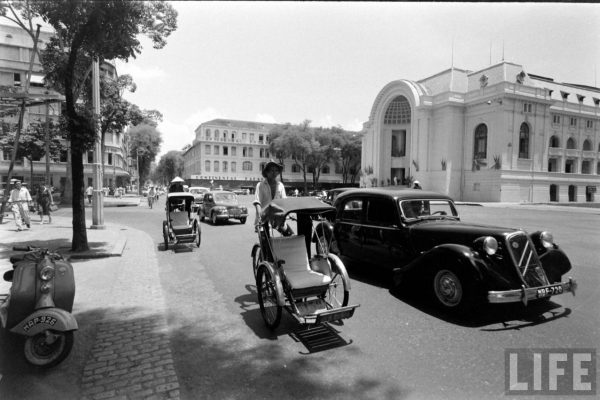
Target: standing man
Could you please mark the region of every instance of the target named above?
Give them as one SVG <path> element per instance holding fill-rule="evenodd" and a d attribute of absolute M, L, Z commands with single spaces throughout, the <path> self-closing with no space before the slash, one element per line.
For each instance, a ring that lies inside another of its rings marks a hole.
<path fill-rule="evenodd" d="M 92 200 L 93 190 L 93 188 L 90 184 L 86 190 L 86 195 L 88 199 L 88 204 L 91 204 Z"/>
<path fill-rule="evenodd" d="M 28 190 L 22 187 L 21 181 L 17 180 L 15 182 L 15 187 L 10 193 L 8 201 L 11 204 L 14 217 L 17 227 L 17 231 L 23 231 L 23 221 L 30 229 L 29 208 L 29 204 L 32 200 L 31 196 Z"/>

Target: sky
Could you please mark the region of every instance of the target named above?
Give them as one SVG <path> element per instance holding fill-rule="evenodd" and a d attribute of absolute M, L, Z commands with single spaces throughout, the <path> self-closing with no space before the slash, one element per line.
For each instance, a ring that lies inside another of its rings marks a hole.
<path fill-rule="evenodd" d="M 180 150 L 194 140 L 194 131 L 201 123 L 218 118 L 274 123 L 299 123 L 307 119 L 312 121 L 312 126 L 340 126 L 345 129 L 359 131 L 367 120 L 376 96 L 387 83 L 398 79 L 419 80 L 452 67 L 475 71 L 504 60 L 522 65 L 526 72 L 549 77 L 556 81 L 598 86 L 600 62 L 600 4 L 536 3 L 457 3 L 257 2 L 210 2 L 186 1 L 172 3 L 178 12 L 178 28 L 167 40 L 167 45 L 161 50 L 154 50 L 149 41 L 143 40 L 143 52 L 134 59 L 116 63 L 119 74 L 131 74 L 137 85 L 137 92 L 125 94 L 126 99 L 145 109 L 157 109 L 165 118 L 158 128 L 164 138 L 159 156 L 171 150 Z"/>

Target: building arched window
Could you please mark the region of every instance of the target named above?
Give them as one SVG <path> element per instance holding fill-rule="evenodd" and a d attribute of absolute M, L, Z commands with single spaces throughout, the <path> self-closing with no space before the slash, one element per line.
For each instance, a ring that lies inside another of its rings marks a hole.
<path fill-rule="evenodd" d="M 210 161 L 206 160 L 205 163 L 205 171 L 203 172 L 210 172 L 211 168 L 210 170 Z"/>
<path fill-rule="evenodd" d="M 211 139 L 211 131 L 210 129 L 206 129 L 205 134 L 206 139 L 209 140 Z"/>
<path fill-rule="evenodd" d="M 223 161 L 222 164 L 222 172 L 228 172 L 228 163 L 227 161 Z"/>
<path fill-rule="evenodd" d="M 560 141 L 558 137 L 559 136 L 553 135 L 550 139 L 550 143 L 549 147 L 554 148 L 559 148 L 560 146 Z"/>
<path fill-rule="evenodd" d="M 214 134 L 214 138 L 215 140 L 219 140 L 219 135 L 220 133 L 218 129 L 215 129 Z"/>
<path fill-rule="evenodd" d="M 527 123 L 522 123 L 520 128 L 519 139 L 519 158 L 525 159 L 529 159 L 529 127 Z"/>
<path fill-rule="evenodd" d="M 591 151 L 592 149 L 592 145 L 590 140 L 586 139 L 583 144 L 583 148 L 581 148 L 585 151 Z"/>
<path fill-rule="evenodd" d="M 576 144 L 575 139 L 574 140 L 571 136 L 567 141 L 567 149 L 574 149 L 576 148 Z"/>
<path fill-rule="evenodd" d="M 243 164 L 243 171 L 252 171 L 252 162 L 248 161 L 244 161 Z"/>
<path fill-rule="evenodd" d="M 411 113 L 410 104 L 404 96 L 400 95 L 393 99 L 391 103 L 388 106 L 384 115 L 384 124 L 394 125 L 397 124 L 403 124 L 411 122 Z"/>
<path fill-rule="evenodd" d="M 474 159 L 487 159 L 487 127 L 485 124 L 481 124 L 476 127 L 475 131 L 474 140 L 474 156 L 473 154 Z"/>

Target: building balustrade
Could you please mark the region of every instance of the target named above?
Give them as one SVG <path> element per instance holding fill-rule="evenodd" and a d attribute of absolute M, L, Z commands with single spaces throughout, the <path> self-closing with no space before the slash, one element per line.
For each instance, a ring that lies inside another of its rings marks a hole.
<path fill-rule="evenodd" d="M 566 156 L 569 157 L 581 157 L 581 150 L 573 149 L 566 149 Z"/>
<path fill-rule="evenodd" d="M 548 150 L 548 154 L 551 156 L 563 156 L 564 149 L 562 148 L 550 147 Z"/>

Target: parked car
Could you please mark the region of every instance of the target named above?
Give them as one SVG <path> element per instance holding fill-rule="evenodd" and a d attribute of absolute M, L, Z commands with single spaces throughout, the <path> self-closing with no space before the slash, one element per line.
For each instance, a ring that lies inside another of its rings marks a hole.
<path fill-rule="evenodd" d="M 200 187 L 192 186 L 190 187 L 189 188 L 189 193 L 193 195 L 194 197 L 194 202 L 192 205 L 192 210 L 193 212 L 197 212 L 203 200 L 203 198 L 204 194 L 210 191 L 210 189 L 206 187 Z"/>
<path fill-rule="evenodd" d="M 572 269 L 567 255 L 554 243 L 550 232 L 538 231 L 530 234 L 522 230 L 465 223 L 461 222 L 453 200 L 448 196 L 428 191 L 408 189 L 356 189 L 342 192 L 333 203 L 336 210 L 332 223 L 325 222 L 317 228 L 313 241 L 317 242 L 317 250 L 327 248 L 338 254 L 359 260 L 366 264 L 377 264 L 392 270 L 395 282 L 400 288 L 417 287 L 425 291 L 442 308 L 459 313 L 467 313 L 482 303 L 502 303 L 539 301 L 568 292 L 575 293 L 576 283 L 571 279 L 562 283 L 562 276 Z"/>
<path fill-rule="evenodd" d="M 250 193 L 249 189 L 245 189 L 242 188 L 238 189 L 234 189 L 233 192 L 238 195 L 249 195 Z"/>
<path fill-rule="evenodd" d="M 212 191 L 204 194 L 203 200 L 198 212 L 201 222 L 207 217 L 215 225 L 222 221 L 226 221 L 230 219 L 237 219 L 243 224 L 246 222 L 248 215 L 247 207 L 239 205 L 237 194 L 229 191 Z"/>
<path fill-rule="evenodd" d="M 344 187 L 342 188 L 335 188 L 328 191 L 326 195 L 322 200 L 323 201 L 331 205 L 333 204 L 338 195 L 348 190 L 354 189 L 356 188 L 348 187 Z"/>

